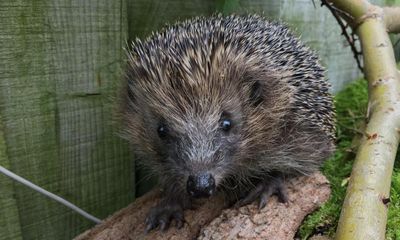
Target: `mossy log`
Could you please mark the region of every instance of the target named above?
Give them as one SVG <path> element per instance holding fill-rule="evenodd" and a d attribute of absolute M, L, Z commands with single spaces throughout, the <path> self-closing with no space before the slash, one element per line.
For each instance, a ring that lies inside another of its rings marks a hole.
<path fill-rule="evenodd" d="M 340 218 L 336 235 L 336 240 L 350 240 L 357 239 L 370 240 L 385 239 L 385 231 L 391 179 L 394 161 L 400 138 L 400 76 L 396 66 L 393 49 L 387 31 L 398 31 L 400 16 L 399 8 L 385 9 L 371 4 L 365 0 L 329 0 L 336 8 L 340 9 L 343 16 L 353 28 L 360 39 L 363 55 L 365 74 L 369 84 L 369 97 L 368 120 L 363 137 L 361 141 L 355 161 Z"/>
<path fill-rule="evenodd" d="M 260 210 L 253 204 L 239 208 L 224 209 L 225 205 L 223 198 L 219 196 L 197 203 L 196 209 L 185 211 L 185 223 L 182 229 L 177 229 L 173 226 L 165 232 L 155 231 L 145 234 L 144 225 L 145 216 L 151 207 L 157 204 L 160 199 L 160 190 L 154 190 L 138 199 L 133 203 L 107 219 L 102 223 L 78 236 L 74 240 L 90 240 L 149 239 L 153 240 L 166 239 L 182 240 L 191 239 L 274 239 L 286 240 L 293 239 L 304 217 L 317 208 L 329 198 L 330 188 L 327 179 L 318 172 L 310 176 L 292 179 L 287 182 L 289 197 L 288 204 L 279 203 L 274 196 L 264 209 Z"/>

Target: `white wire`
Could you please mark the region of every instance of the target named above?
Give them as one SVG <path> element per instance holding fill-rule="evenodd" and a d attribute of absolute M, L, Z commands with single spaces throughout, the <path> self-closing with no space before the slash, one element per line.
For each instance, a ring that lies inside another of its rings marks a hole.
<path fill-rule="evenodd" d="M 100 223 L 102 221 L 101 220 L 97 218 L 86 212 L 80 208 L 66 200 L 42 188 L 23 178 L 17 175 L 12 172 L 1 166 L 0 167 L 0 172 L 7 176 L 24 185 L 48 197 L 60 203 L 78 213 L 84 217 L 96 223 Z"/>

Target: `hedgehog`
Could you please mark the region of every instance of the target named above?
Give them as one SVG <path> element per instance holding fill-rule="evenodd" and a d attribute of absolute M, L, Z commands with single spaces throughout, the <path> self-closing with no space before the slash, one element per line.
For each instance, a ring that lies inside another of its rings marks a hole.
<path fill-rule="evenodd" d="M 229 203 L 239 207 L 257 201 L 259 208 L 263 208 L 273 194 L 282 202 L 288 201 L 284 181 L 289 178 L 312 173 L 330 156 L 335 147 L 335 114 L 329 84 L 325 76 L 325 71 L 315 53 L 307 47 L 280 22 L 273 22 L 256 15 L 240 16 L 236 15 L 226 16 L 216 15 L 211 17 L 198 17 L 171 25 L 153 34 L 144 41 L 136 40 L 128 54 L 128 63 L 119 111 L 124 128 L 123 135 L 131 144 L 139 162 L 157 176 L 163 192 L 163 199 L 150 210 L 145 221 L 147 231 L 158 228 L 165 231 L 173 221 L 179 229 L 184 223 L 183 211 L 192 207 L 192 202 L 197 198 L 205 198 L 218 193 L 223 194 Z"/>

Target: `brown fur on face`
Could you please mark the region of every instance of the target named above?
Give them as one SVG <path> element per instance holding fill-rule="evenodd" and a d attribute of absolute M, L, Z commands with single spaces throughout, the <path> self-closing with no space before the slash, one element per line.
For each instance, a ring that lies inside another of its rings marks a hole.
<path fill-rule="evenodd" d="M 212 172 L 218 184 L 223 184 L 224 179 L 234 178 L 239 182 L 247 182 L 246 178 L 257 177 L 276 171 L 291 174 L 306 174 L 316 170 L 321 163 L 333 151 L 334 129 L 333 121 L 334 115 L 332 100 L 328 92 L 328 85 L 323 75 L 324 71 L 315 55 L 296 38 L 282 25 L 269 22 L 257 16 L 240 17 L 236 16 L 222 17 L 216 16 L 211 18 L 199 18 L 180 23 L 152 36 L 144 42 L 137 41 L 130 52 L 126 86 L 122 95 L 121 113 L 122 121 L 126 125 L 124 136 L 132 143 L 137 154 L 147 166 L 159 175 L 165 184 L 177 184 L 183 192 L 187 176 L 202 171 Z M 228 133 L 221 130 L 221 121 L 225 119 L 232 120 L 233 127 Z M 157 130 L 161 126 L 168 127 L 168 137 L 162 140 L 158 135 Z"/>

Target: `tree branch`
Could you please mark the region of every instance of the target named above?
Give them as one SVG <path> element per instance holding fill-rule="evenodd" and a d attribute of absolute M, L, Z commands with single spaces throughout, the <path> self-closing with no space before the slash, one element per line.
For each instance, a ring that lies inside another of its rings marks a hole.
<path fill-rule="evenodd" d="M 289 202 L 285 204 L 278 202 L 276 197 L 272 197 L 265 208 L 261 210 L 254 204 L 238 208 L 224 209 L 224 202 L 221 196 L 214 196 L 211 200 L 204 199 L 203 204 L 198 204 L 195 210 L 185 210 L 185 225 L 179 230 L 172 226 L 165 232 L 155 231 L 145 234 L 144 220 L 150 207 L 154 206 L 160 199 L 159 191 L 154 190 L 139 198 L 135 202 L 111 216 L 100 224 L 76 237 L 75 240 L 110 240 L 141 239 L 157 240 L 216 239 L 273 239 L 288 240 L 293 239 L 299 226 L 307 215 L 313 211 L 330 197 L 330 188 L 327 179 L 318 172 L 309 176 L 304 176 L 292 179 L 287 182 L 289 198 Z"/>
<path fill-rule="evenodd" d="M 384 19 L 387 29 L 389 33 L 400 33 L 400 7 L 385 7 L 384 9 L 383 7 L 384 15 Z"/>
<path fill-rule="evenodd" d="M 351 15 L 353 20 L 349 24 L 356 28 L 356 33 L 360 39 L 363 52 L 364 66 L 366 77 L 369 83 L 369 94 L 370 118 L 365 130 L 366 133 L 360 144 L 353 168 L 349 185 L 340 218 L 336 236 L 336 240 L 349 239 L 384 239 L 387 216 L 387 205 L 389 197 L 391 178 L 395 156 L 399 142 L 400 116 L 400 76 L 397 70 L 392 46 L 384 24 L 396 20 L 386 20 L 383 9 L 373 5 L 365 0 L 328 0 L 334 6 Z"/>
<path fill-rule="evenodd" d="M 338 24 L 341 28 L 342 34 L 346 39 L 353 53 L 353 56 L 357 63 L 358 69 L 362 72 L 364 72 L 363 67 L 361 63 L 360 55 L 362 55 L 362 52 L 357 49 L 355 42 L 359 40 L 358 39 L 352 30 L 351 34 L 348 33 L 347 29 L 348 29 L 350 25 L 348 23 L 350 22 L 351 23 L 353 19 L 350 15 L 340 9 L 339 9 L 330 3 L 325 0 L 321 0 L 322 4 L 320 5 L 325 5 L 330 11 L 336 20 Z M 345 20 L 348 22 L 347 24 L 343 21 Z"/>

